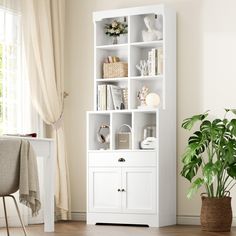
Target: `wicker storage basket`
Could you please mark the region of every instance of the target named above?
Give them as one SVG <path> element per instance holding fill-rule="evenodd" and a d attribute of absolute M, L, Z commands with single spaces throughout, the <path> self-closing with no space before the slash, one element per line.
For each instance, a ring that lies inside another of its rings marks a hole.
<path fill-rule="evenodd" d="M 103 78 L 108 78 L 123 77 L 127 77 L 128 75 L 128 63 L 124 62 L 116 62 L 112 63 L 104 63 L 103 66 Z"/>
<path fill-rule="evenodd" d="M 202 196 L 202 202 L 201 215 L 200 219 L 201 219 L 202 230 L 206 231 L 219 232 L 226 232 L 230 231 L 232 222 L 231 197 L 213 198 L 206 197 Z"/>

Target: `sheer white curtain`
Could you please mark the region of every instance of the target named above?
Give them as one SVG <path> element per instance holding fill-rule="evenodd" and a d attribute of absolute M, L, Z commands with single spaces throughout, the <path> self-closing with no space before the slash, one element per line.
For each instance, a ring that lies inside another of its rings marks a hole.
<path fill-rule="evenodd" d="M 56 167 L 56 196 L 57 218 L 65 220 L 70 219 L 70 195 L 69 180 L 64 131 L 63 122 L 64 98 L 64 42 L 65 0 L 22 0 L 23 4 L 22 12 L 23 28 L 27 62 L 27 67 L 31 92 L 31 98 L 34 106 L 44 121 L 46 123 L 52 127 L 51 137 L 55 137 L 57 154 Z"/>
<path fill-rule="evenodd" d="M 29 90 L 29 84 L 26 78 L 25 73 L 24 51 L 22 45 L 22 28 L 21 19 L 20 0 L 0 0 L 0 134 L 11 134 L 36 132 L 41 136 L 42 128 L 39 117 L 31 104 Z"/>
<path fill-rule="evenodd" d="M 25 64 L 23 55 L 22 38 L 21 9 L 20 11 L 21 4 L 20 0 L 0 0 L 0 134 L 22 134 L 35 132 L 40 135 L 43 127 L 43 124 L 38 115 L 32 107 L 30 98 L 28 81 L 25 76 L 24 65 Z M 19 222 L 17 215 L 16 210 L 12 201 L 8 200 L 7 201 L 9 221 L 12 226 L 17 226 Z M 21 208 L 25 223 L 28 223 L 28 209 L 22 205 Z M 5 223 L 2 210 L 0 213 L 0 225 L 5 225 Z M 0 205 L 0 209 L 2 209 L 2 205 Z"/>
<path fill-rule="evenodd" d="M 3 87 L 2 106 L 4 133 L 15 133 L 30 132 L 32 123 L 30 118 L 36 118 L 32 115 L 32 111 L 28 104 L 29 100 L 29 96 L 35 109 L 42 119 L 52 127 L 51 137 L 55 137 L 57 149 L 56 172 L 56 196 L 57 218 L 66 220 L 70 218 L 70 195 L 69 180 L 63 123 L 64 95 L 64 26 L 65 0 L 0 0 L 0 5 L 4 12 L 3 16 L 8 25 L 0 27 L 0 31 L 6 43 L 3 55 L 9 54 L 2 59 L 4 66 L 3 77 Z M 30 96 L 28 93 L 26 83 L 22 74 L 27 72 L 30 90 Z M 27 67 L 22 66 L 22 61 L 18 59 L 22 57 L 22 53 L 25 53 Z M 21 32 L 24 39 L 24 50 L 22 50 Z M 26 71 L 22 71 L 24 67 Z"/>

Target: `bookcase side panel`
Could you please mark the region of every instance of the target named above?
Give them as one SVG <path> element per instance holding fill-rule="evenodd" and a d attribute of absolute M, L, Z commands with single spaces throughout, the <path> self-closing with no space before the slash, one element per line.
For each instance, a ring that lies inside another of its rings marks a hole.
<path fill-rule="evenodd" d="M 160 110 L 160 139 L 159 146 L 160 144 L 159 153 L 159 179 L 158 177 L 159 185 L 159 213 L 160 215 L 159 220 L 160 226 L 170 225 L 176 223 L 176 154 L 176 83 L 176 13 L 170 9 L 165 9 L 164 26 L 165 44 L 164 42 L 165 65 L 164 67 L 165 81 L 164 87 L 165 105 L 164 109 Z"/>

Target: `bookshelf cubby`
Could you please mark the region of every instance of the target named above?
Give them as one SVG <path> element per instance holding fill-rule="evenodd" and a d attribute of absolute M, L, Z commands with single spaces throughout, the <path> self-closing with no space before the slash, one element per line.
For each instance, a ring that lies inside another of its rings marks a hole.
<path fill-rule="evenodd" d="M 135 149 L 140 149 L 140 141 L 143 140 L 143 129 L 147 126 L 156 126 L 156 112 L 134 112 L 134 120 L 133 134 L 134 132 L 133 147 Z M 157 136 L 156 138 L 158 138 Z M 157 131 L 156 132 L 157 134 Z"/>
<path fill-rule="evenodd" d="M 160 78 L 156 78 L 155 80 L 149 79 L 145 78 L 147 79 L 135 79 L 131 80 L 130 85 L 130 105 L 131 109 L 137 109 L 138 105 L 139 107 L 139 102 L 137 98 L 137 91 L 139 90 L 144 86 L 145 86 L 150 89 L 149 90 L 150 93 L 153 92 L 157 93 L 160 97 L 161 101 L 159 107 L 162 107 L 163 99 L 162 93 L 163 87 L 163 80 Z"/>
<path fill-rule="evenodd" d="M 90 128 L 89 137 L 90 138 L 89 145 L 89 149 L 92 150 L 109 149 L 110 149 L 110 144 L 106 144 L 104 145 L 98 142 L 97 139 L 97 132 L 101 124 L 109 125 L 110 127 L 110 115 L 108 114 L 90 114 L 89 119 Z"/>
<path fill-rule="evenodd" d="M 103 33 L 105 25 L 110 23 L 115 20 L 123 22 L 125 21 L 128 25 L 129 28 L 129 17 L 127 16 L 122 16 L 120 17 L 113 17 L 105 19 L 102 19 L 96 23 L 96 30 L 95 28 L 96 36 L 96 40 L 95 45 L 98 46 L 102 46 L 102 47 L 106 45 L 110 45 L 112 44 L 112 40 L 108 36 Z M 127 34 L 125 35 L 121 35 L 120 40 L 119 38 L 119 43 L 117 46 L 119 46 L 119 44 L 126 44 L 128 43 L 128 36 Z"/>
<path fill-rule="evenodd" d="M 146 14 L 136 15 L 130 16 L 130 41 L 131 43 L 142 42 L 142 34 L 139 33 L 146 28 L 145 24 L 144 23 L 144 17 L 149 16 L 155 23 L 155 15 L 162 15 L 162 12 L 155 14 Z M 155 27 L 156 29 L 156 24 Z"/>
<path fill-rule="evenodd" d="M 175 187 L 176 179 L 175 175 L 176 169 L 176 24 L 175 12 L 164 5 L 156 5 L 96 12 L 93 14 L 94 28 L 94 110 L 87 112 L 87 199 L 87 224 L 106 223 L 141 224 L 158 227 L 176 224 L 176 196 Z M 98 86 L 101 92 L 101 86 L 111 87 L 107 85 L 113 85 L 128 90 L 126 109 L 108 109 L 107 94 L 104 109 L 100 108 Z M 141 60 L 148 60 L 148 52 L 154 49 L 162 51 L 162 72 L 155 71 L 152 75 L 141 75 L 136 66 Z M 120 61 L 128 63 L 128 77 L 104 78 L 103 64 L 109 57 L 119 57 Z M 157 40 L 143 42 L 142 31 L 147 29 L 143 18 L 147 16 L 153 21 L 154 27 L 157 27 L 157 16 L 162 18 L 163 37 Z M 111 38 L 104 33 L 104 26 L 115 20 L 128 23 L 128 33 L 118 38 L 118 44 L 112 44 Z M 140 110 L 140 102 L 137 97 L 139 91 L 145 85 L 150 92 L 158 94 L 160 98 L 160 104 L 156 107 L 145 107 Z M 131 144 L 129 149 L 118 149 L 117 142 L 117 136 L 120 127 L 125 124 L 131 126 Z M 140 143 L 144 140 L 144 127 L 154 127 L 156 141 L 152 149 L 141 149 Z M 101 124 L 109 125 L 109 131 L 110 139 L 109 143 L 101 144 L 96 135 Z"/>
<path fill-rule="evenodd" d="M 116 113 L 112 114 L 112 148 L 113 150 L 117 150 L 118 149 L 117 144 L 117 139 L 116 134 L 118 133 L 119 129 L 123 124 L 127 124 L 128 125 L 132 128 L 132 113 L 130 112 L 126 112 L 128 113 Z"/>

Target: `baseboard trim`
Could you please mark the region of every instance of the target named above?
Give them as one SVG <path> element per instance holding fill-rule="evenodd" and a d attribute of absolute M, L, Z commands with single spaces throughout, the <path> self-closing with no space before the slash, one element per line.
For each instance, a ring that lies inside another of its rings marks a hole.
<path fill-rule="evenodd" d="M 178 225 L 200 225 L 200 216 L 186 216 L 178 215 L 176 219 L 178 221 L 176 221 Z M 86 221 L 86 213 L 84 212 L 71 212 L 72 220 L 77 221 Z M 233 219 L 232 226 L 236 226 L 236 215 Z"/>
<path fill-rule="evenodd" d="M 200 217 L 198 216 L 177 216 L 177 224 L 180 225 L 200 225 Z"/>
<path fill-rule="evenodd" d="M 177 216 L 177 224 L 180 225 L 200 225 L 200 216 Z M 234 216 L 232 222 L 232 226 L 234 226 L 235 228 L 236 224 L 236 216 Z"/>
<path fill-rule="evenodd" d="M 200 217 L 198 216 L 177 216 L 177 224 L 184 225 L 200 225 Z M 86 221 L 86 212 L 73 212 L 71 213 L 72 219 L 72 220 L 77 221 Z"/>
<path fill-rule="evenodd" d="M 86 221 L 86 213 L 84 212 L 72 212 L 71 215 L 72 220 L 77 221 Z"/>

